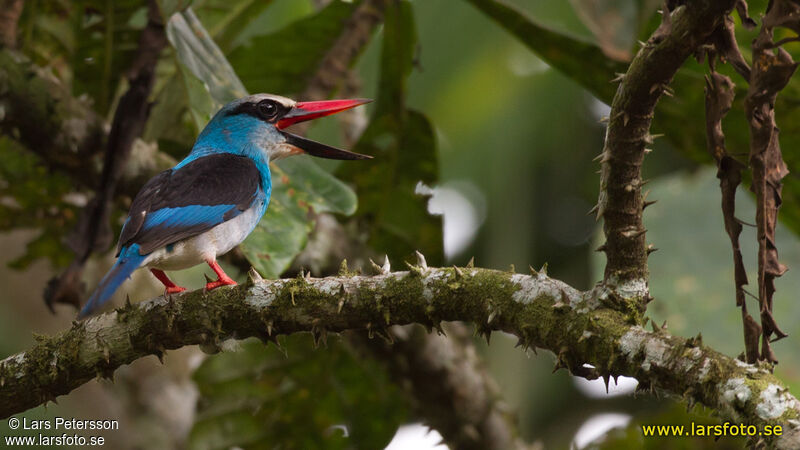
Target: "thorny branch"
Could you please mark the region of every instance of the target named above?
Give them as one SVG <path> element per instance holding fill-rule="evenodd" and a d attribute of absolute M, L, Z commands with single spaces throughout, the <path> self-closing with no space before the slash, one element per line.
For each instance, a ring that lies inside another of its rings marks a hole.
<path fill-rule="evenodd" d="M 788 168 L 782 158 L 778 136 L 779 132 L 775 119 L 774 105 L 778 94 L 788 83 L 798 66 L 781 46 L 774 50 L 773 33 L 775 27 L 782 26 L 800 33 L 800 5 L 793 1 L 775 0 L 769 3 L 768 11 L 763 18 L 761 30 L 752 45 L 753 63 L 749 89 L 745 102 L 745 113 L 750 125 L 750 151 L 749 162 L 752 168 L 753 179 L 751 188 L 756 195 L 757 204 L 756 219 L 758 242 L 758 293 L 762 331 L 760 359 L 772 362 L 777 362 L 769 341 L 776 340 L 787 336 L 777 325 L 772 313 L 775 278 L 781 276 L 787 269 L 778 259 L 775 237 L 778 209 L 781 204 L 782 179 L 788 174 Z"/>
<path fill-rule="evenodd" d="M 42 101 L 57 105 L 65 103 L 62 98 L 83 108 L 79 110 L 59 111 L 48 105 L 39 110 L 26 103 L 35 98 L 31 95 L 15 98 L 8 104 L 20 110 L 38 114 L 23 122 L 29 124 L 46 123 L 61 124 L 70 134 L 70 139 L 59 139 L 56 144 L 64 145 L 75 141 L 74 147 L 87 150 L 78 152 L 71 149 L 56 146 L 26 147 L 46 151 L 39 154 L 46 163 L 70 176 L 80 185 L 91 188 L 108 184 L 100 182 L 101 174 L 95 171 L 89 155 L 94 155 L 100 147 L 105 135 L 101 120 L 88 108 L 73 100 L 55 84 L 48 89 L 39 89 L 38 84 L 54 82 L 39 75 L 19 77 L 20 85 L 8 90 L 9 95 L 21 91 L 20 87 L 28 87 L 42 97 Z M 371 0 L 362 3 L 348 21 L 357 25 L 346 28 L 309 82 L 302 99 L 325 98 L 344 81 L 349 62 L 359 55 L 375 27 L 380 22 L 387 0 Z M 483 431 L 490 431 L 495 435 L 512 435 L 516 433 L 513 421 L 498 421 L 499 413 L 494 410 L 496 403 L 489 402 L 483 408 L 488 408 L 487 425 L 493 425 L 485 429 L 480 428 L 481 434 L 480 439 L 486 439 Z M 32 127 L 22 127 L 20 135 L 24 144 L 41 138 L 40 131 Z M 117 195 L 134 195 L 139 187 L 134 183 L 126 183 L 117 190 Z M 428 347 L 449 347 L 455 350 L 455 345 L 435 338 L 425 336 Z M 423 414 L 431 411 L 427 407 L 431 402 L 423 395 L 415 395 Z M 458 367 L 466 373 L 485 374 L 479 367 L 463 364 Z M 2 66 L 3 70 L 18 70 L 22 67 L 15 59 L 8 59 L 8 67 Z M 92 140 L 84 136 L 85 132 L 74 134 L 83 128 L 74 128 L 75 123 L 97 132 L 91 134 Z M 234 255 L 232 261 L 240 266 L 249 267 L 241 256 Z M 417 358 L 414 348 L 406 347 L 403 353 L 412 358 Z M 469 344 L 457 348 L 458 352 L 467 353 L 474 350 Z M 451 435 L 447 429 L 440 431 L 449 443 Z M 459 427 L 455 416 L 450 423 L 454 428 Z M 332 217 L 327 217 L 327 222 L 335 222 L 337 231 L 340 227 Z M 17 114 L 10 118 L 25 119 L 27 115 Z M 352 256 L 352 252 L 340 255 L 339 259 Z M 421 414 L 421 418 L 428 420 L 432 415 Z M 426 370 L 426 366 L 416 366 L 412 369 Z M 10 123 L 8 128 L 18 126 L 20 123 Z M 147 179 L 146 175 L 137 179 Z M 138 72 L 135 68 L 130 73 Z M 123 159 L 116 158 L 117 163 Z M 414 376 L 410 373 L 403 376 Z"/>
<path fill-rule="evenodd" d="M 116 368 L 149 354 L 162 355 L 165 351 L 195 344 L 215 352 L 224 339 L 256 337 L 266 341 L 275 340 L 277 336 L 306 331 L 319 337 L 348 330 L 361 330 L 382 335 L 388 326 L 417 323 L 439 330 L 442 321 L 472 321 L 480 332 L 503 331 L 518 336 L 522 346 L 547 348 L 557 355 L 556 368 L 567 368 L 574 374 L 591 378 L 625 375 L 637 378 L 642 389 L 659 390 L 684 398 L 690 405 L 699 402 L 717 411 L 723 420 L 759 425 L 783 425 L 785 434 L 767 442 L 781 448 L 800 448 L 800 403 L 770 371 L 730 358 L 704 346 L 699 338 L 687 339 L 671 336 L 662 330 L 648 332 L 633 322 L 631 316 L 612 308 L 611 292 L 602 285 L 582 293 L 542 272 L 526 275 L 475 268 L 428 268 L 418 264 L 406 272 L 386 271 L 374 276 L 346 276 L 265 281 L 254 275 L 249 284 L 207 292 L 200 290 L 169 298 L 162 297 L 73 324 L 72 328 L 53 338 L 43 337 L 31 349 L 0 361 L 0 417 L 7 417 L 67 393 L 96 376 L 111 377 Z"/>
<path fill-rule="evenodd" d="M 645 236 L 646 231 L 642 222 L 642 211 L 648 205 L 642 195 L 641 165 L 648 146 L 654 140 L 649 132 L 655 106 L 676 72 L 693 52 L 704 43 L 735 5 L 735 0 L 716 1 L 706 0 L 689 2 L 670 10 L 665 6 L 663 22 L 639 51 L 631 63 L 626 74 L 619 76 L 620 83 L 612 103 L 604 149 L 600 156 L 601 164 L 600 198 L 595 210 L 598 218 L 603 218 L 606 241 L 599 249 L 606 252 L 607 260 L 604 280 L 610 286 L 614 286 L 624 301 L 632 300 L 636 303 L 627 307 L 642 311 L 649 300 L 647 256 L 653 250 L 646 245 Z"/>

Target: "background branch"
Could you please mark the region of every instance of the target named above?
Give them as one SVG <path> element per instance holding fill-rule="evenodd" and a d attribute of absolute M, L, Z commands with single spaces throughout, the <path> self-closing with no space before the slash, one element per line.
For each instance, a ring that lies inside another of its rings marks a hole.
<path fill-rule="evenodd" d="M 156 0 L 150 0 L 148 4 L 148 23 L 140 35 L 138 48 L 128 74 L 129 88 L 119 101 L 108 137 L 103 168 L 95 196 L 84 209 L 75 230 L 68 238 L 68 243 L 76 255 L 71 264 L 60 276 L 51 280 L 45 292 L 45 302 L 52 312 L 54 303 L 70 303 L 78 308 L 85 293 L 81 279 L 84 267 L 92 252 L 105 251 L 111 244 L 113 238 L 110 223 L 111 208 L 116 189 L 136 138 L 141 135 L 150 112 L 149 97 L 154 83 L 156 63 L 167 41 Z"/>
<path fill-rule="evenodd" d="M 318 279 L 303 278 L 266 281 L 255 279 L 245 285 L 210 292 L 196 291 L 172 298 L 159 298 L 81 322 L 75 322 L 71 329 L 53 338 L 41 337 L 33 348 L 0 361 L 0 416 L 6 417 L 67 393 L 96 376 L 110 376 L 117 367 L 149 354 L 163 355 L 166 350 L 199 343 L 206 351 L 217 351 L 223 339 L 257 337 L 267 342 L 279 335 L 308 331 L 322 339 L 327 333 L 355 329 L 381 334 L 390 325 L 416 323 L 438 328 L 441 321 L 463 320 L 475 323 L 482 334 L 498 329 L 518 336 L 523 346 L 548 348 L 557 355 L 556 367 L 564 367 L 583 377 L 627 375 L 637 378 L 644 389 L 658 389 L 710 407 L 723 419 L 757 425 L 780 424 L 787 429 L 774 443 L 785 448 L 796 448 L 800 443 L 797 420 L 800 416 L 800 404 L 784 385 L 767 370 L 732 359 L 702 345 L 700 338 L 686 339 L 668 335 L 665 331 L 647 332 L 622 313 L 608 308 L 609 291 L 601 286 L 583 293 L 543 273 L 524 275 L 483 269 L 463 268 L 440 269 L 417 266 L 408 272 L 385 273 L 375 276 L 343 276 Z"/>
<path fill-rule="evenodd" d="M 693 1 L 670 11 L 665 4 L 663 22 L 638 52 L 625 74 L 619 77 L 620 83 L 612 103 L 604 149 L 600 156 L 601 168 L 600 194 L 596 210 L 598 218 L 603 218 L 606 241 L 601 247 L 607 257 L 604 280 L 610 285 L 617 286 L 622 297 L 630 297 L 636 301 L 636 305 L 624 306 L 642 311 L 649 300 L 647 257 L 650 251 L 646 244 L 642 212 L 647 205 L 641 193 L 642 186 L 641 167 L 647 148 L 654 141 L 649 132 L 656 104 L 685 60 L 702 45 L 735 6 L 735 0 L 717 1 Z"/>

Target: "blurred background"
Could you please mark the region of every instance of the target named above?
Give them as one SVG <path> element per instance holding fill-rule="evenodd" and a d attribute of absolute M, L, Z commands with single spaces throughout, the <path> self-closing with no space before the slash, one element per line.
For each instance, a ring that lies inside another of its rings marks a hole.
<path fill-rule="evenodd" d="M 585 290 L 602 278 L 604 259 L 592 250 L 602 241 L 600 226 L 588 212 L 596 202 L 598 186 L 596 155 L 601 151 L 614 69 L 624 66 L 659 22 L 656 0 L 507 1 L 535 30 L 546 29 L 557 33 L 525 36 L 491 19 L 489 1 L 420 0 L 393 4 L 352 60 L 345 80 L 324 96 L 377 98 L 364 112 L 316 123 L 307 132 L 313 139 L 390 159 L 377 169 L 321 164 L 312 170 L 304 162 L 280 168 L 308 194 L 315 213 L 329 213 L 371 252 L 345 256 L 363 262 L 368 255 L 388 253 L 397 268 L 415 247 L 425 250 L 429 264 L 465 264 L 474 255 L 477 266 L 500 269 L 549 266 L 549 275 Z M 92 381 L 55 403 L 26 412 L 26 417 L 120 418 L 121 430 L 106 435 L 113 448 L 379 448 L 392 440 L 391 448 L 432 448 L 440 440 L 407 411 L 402 398 L 376 363 L 359 359 L 335 337 L 315 351 L 309 337 L 282 339 L 283 350 L 248 341 L 210 357 L 191 347 L 167 353 L 163 366 L 152 356 L 117 371 L 114 382 Z M 178 16 L 167 28 L 169 42 L 158 60 L 150 118 L 126 168 L 131 184 L 156 159 L 163 169 L 187 152 L 195 135 L 217 106 L 245 91 L 295 96 L 308 92 L 304 84 L 359 3 L 315 0 L 195 0 L 186 11 L 187 2 L 165 1 L 158 4 L 163 17 Z M 724 230 L 714 163 L 705 150 L 702 64 L 690 60 L 675 82 L 675 96 L 661 101 L 654 132 L 664 134 L 644 163 L 652 200 L 659 201 L 645 213 L 648 240 L 660 249 L 650 259 L 652 301 L 647 315 L 682 337 L 702 333 L 705 343 L 733 357 L 743 351 L 740 313 L 735 304 L 730 244 Z M 643 440 L 638 423 L 715 422 L 706 411 L 645 393 L 633 395 L 636 381 L 622 377 L 609 387 L 553 371 L 554 358 L 549 352 L 529 353 L 514 347 L 516 339 L 495 332 L 490 343 L 474 341 L 516 419 L 523 439 L 551 448 L 740 448 L 744 441 L 707 439 Z M 53 315 L 43 301 L 44 287 L 72 261 L 68 238 L 92 192 L 46 164 L 9 133 L 0 136 L 0 286 L 0 358 L 19 352 L 34 343 L 34 334 L 52 334 L 69 327 L 76 313 L 70 305 L 56 305 Z M 27 1 L 18 24 L 19 52 L 109 123 L 127 84 L 124 74 L 148 17 L 146 1 Z M 270 210 L 275 212 L 240 252 L 266 276 L 293 274 L 300 265 L 322 276 L 330 264 L 300 253 L 318 223 L 291 209 L 291 185 L 285 185 Z M 794 175 L 790 175 L 778 238 L 781 260 L 793 270 L 776 282 L 775 315 L 789 337 L 773 345 L 780 362 L 775 372 L 795 390 L 800 388 L 800 356 L 794 351 L 800 329 L 800 305 L 793 298 L 800 285 L 793 272 L 800 264 Z M 161 294 L 147 273 L 140 273 L 119 292 L 118 306 L 128 293 L 134 302 Z M 746 126 L 740 114 L 726 119 L 730 152 L 739 155 L 748 153 Z M 89 259 L 81 276 L 90 290 L 112 262 L 110 250 Z M 794 152 L 793 109 L 778 107 L 784 152 Z M 750 279 L 755 280 L 755 230 L 746 226 L 741 240 Z M 737 199 L 737 217 L 754 222 L 754 198 L 743 187 Z M 202 283 L 202 267 L 175 274 L 176 282 L 196 289 Z M 117 234 L 127 206 L 125 198 L 114 201 L 111 222 Z M 594 47 L 596 59 L 577 57 L 576 45 Z M 754 31 L 739 32 L 745 55 Z M 280 247 L 271 263 L 257 263 L 258 257 Z M 754 18 L 764 10 L 763 2 L 749 2 Z M 293 239 L 270 233 L 281 225 Z M 797 91 L 794 81 L 784 94 L 791 99 Z M 234 260 L 225 267 L 241 275 Z M 94 155 L 92 162 L 98 168 L 103 156 Z"/>

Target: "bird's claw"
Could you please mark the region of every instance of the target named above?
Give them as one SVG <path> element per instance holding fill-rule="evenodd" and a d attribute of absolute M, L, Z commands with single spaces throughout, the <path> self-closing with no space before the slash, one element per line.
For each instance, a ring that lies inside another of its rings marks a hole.
<path fill-rule="evenodd" d="M 165 294 L 169 295 L 170 294 L 175 294 L 183 292 L 187 290 L 185 287 L 179 286 L 172 286 L 170 287 L 166 287 L 165 292 Z"/>
<path fill-rule="evenodd" d="M 237 285 L 237 282 L 229 278 L 225 279 L 220 279 L 216 281 L 209 281 L 205 286 L 205 290 L 208 291 L 215 289 L 222 286 L 231 285 Z"/>

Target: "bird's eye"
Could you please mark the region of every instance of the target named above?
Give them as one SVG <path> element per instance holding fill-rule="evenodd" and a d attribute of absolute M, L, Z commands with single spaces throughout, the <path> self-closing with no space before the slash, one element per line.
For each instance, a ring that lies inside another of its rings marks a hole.
<path fill-rule="evenodd" d="M 258 112 L 265 120 L 269 120 L 274 119 L 277 114 L 279 110 L 278 104 L 272 100 L 263 100 L 257 104 Z"/>

